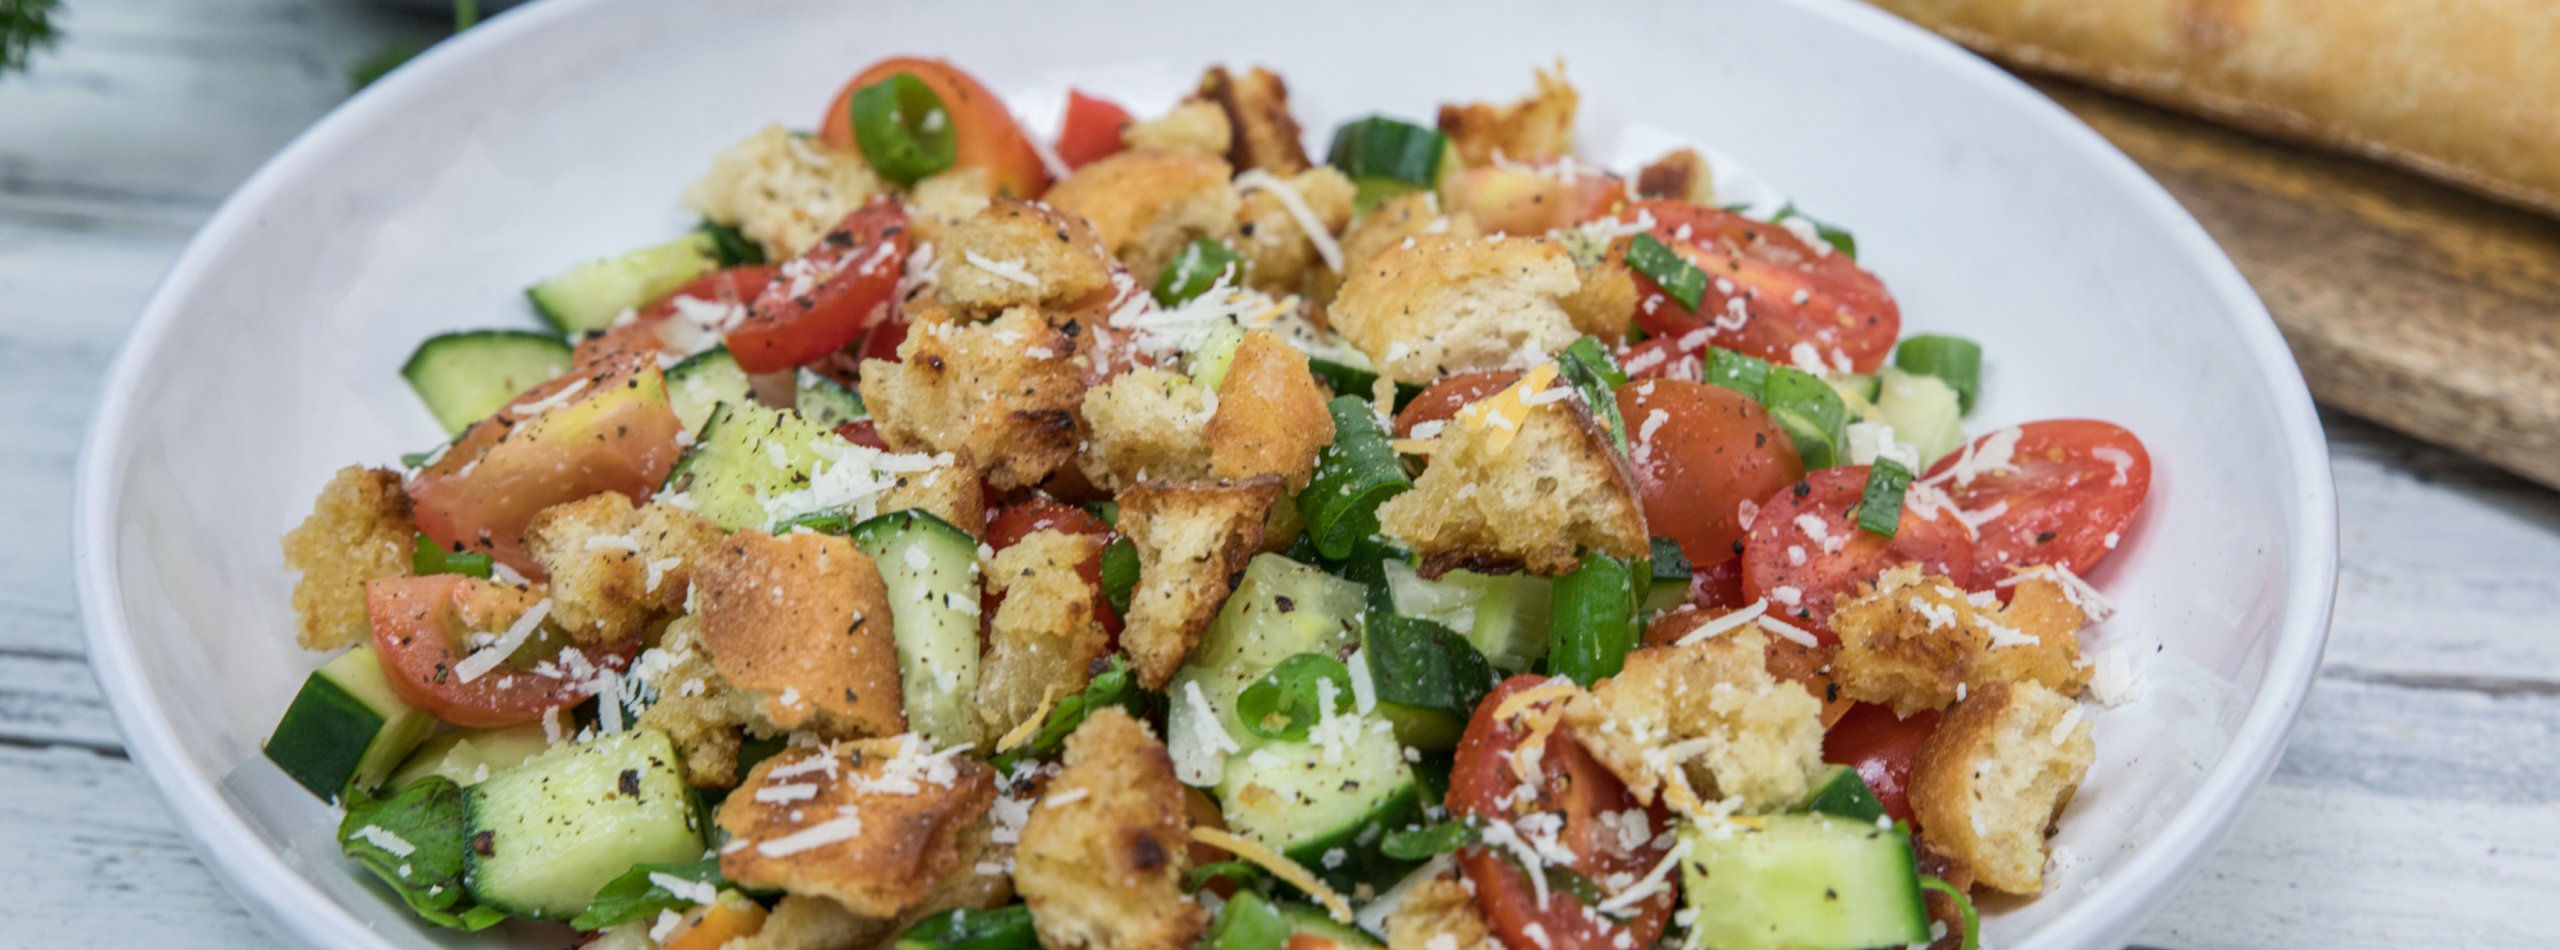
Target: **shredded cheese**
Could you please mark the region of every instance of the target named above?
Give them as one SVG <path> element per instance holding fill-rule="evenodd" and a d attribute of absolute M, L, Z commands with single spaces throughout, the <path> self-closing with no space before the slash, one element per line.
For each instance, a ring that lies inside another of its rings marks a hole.
<path fill-rule="evenodd" d="M 1344 255 L 1340 246 L 1323 222 L 1291 184 L 1262 169 L 1254 169 L 1235 176 L 1233 184 L 1240 191 L 1262 190 L 1270 193 L 1299 225 L 1329 270 L 1338 274 L 1344 271 Z"/>
<path fill-rule="evenodd" d="M 494 670 L 510 655 L 525 644 L 537 630 L 550 611 L 552 602 L 546 597 L 535 604 L 516 620 L 496 641 L 456 662 L 453 667 L 454 674 L 461 682 L 469 683 Z"/>
<path fill-rule="evenodd" d="M 1336 922 L 1350 925 L 1354 918 L 1348 901 L 1301 865 L 1262 845 L 1222 829 L 1196 826 L 1189 831 L 1190 840 L 1227 851 L 1239 858 L 1261 866 L 1277 877 L 1315 898 Z"/>
<path fill-rule="evenodd" d="M 1503 452 L 1522 428 L 1535 404 L 1529 401 L 1531 396 L 1541 393 L 1558 375 L 1556 364 L 1549 362 L 1532 368 L 1510 387 L 1466 407 L 1455 417 L 1458 424 L 1489 431 L 1488 450 L 1497 453 Z"/>
<path fill-rule="evenodd" d="M 1676 641 L 1675 646 L 1685 647 L 1713 638 L 1762 618 L 1768 609 L 1768 602 L 1765 597 L 1750 604 L 1701 625 Z"/>
<path fill-rule="evenodd" d="M 1553 700 L 1569 698 L 1577 692 L 1577 686 L 1568 678 L 1559 676 L 1537 686 L 1512 694 L 1495 708 L 1496 720 L 1510 720 L 1528 707 Z"/>
<path fill-rule="evenodd" d="M 998 752 L 1008 751 L 1024 743 L 1036 735 L 1051 711 L 1059 690 L 1058 685 L 1052 684 L 1044 689 L 1042 697 L 1033 714 L 1002 736 L 995 747 Z"/>
<path fill-rule="evenodd" d="M 755 844 L 756 851 L 767 857 L 782 857 L 854 839 L 860 835 L 862 826 L 859 816 L 850 812 L 840 812 L 836 817 L 786 835 Z"/>
<path fill-rule="evenodd" d="M 1765 614 L 1758 618 L 1759 625 L 1768 632 L 1807 648 L 1819 647 L 1819 640 L 1808 632 L 1791 624 Z"/>

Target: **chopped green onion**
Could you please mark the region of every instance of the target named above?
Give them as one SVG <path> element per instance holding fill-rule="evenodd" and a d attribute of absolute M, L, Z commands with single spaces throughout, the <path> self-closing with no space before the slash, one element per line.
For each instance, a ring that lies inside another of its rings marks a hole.
<path fill-rule="evenodd" d="M 1140 576 L 1140 562 L 1132 541 L 1126 538 L 1119 538 L 1111 542 L 1103 551 L 1100 568 L 1101 582 L 1106 598 L 1115 612 L 1125 615 L 1136 584 Z"/>
<path fill-rule="evenodd" d="M 455 552 L 446 550 L 421 532 L 415 538 L 412 563 L 413 574 L 419 576 L 443 574 L 456 574 L 486 579 L 492 575 L 493 556 L 484 552 Z"/>
<path fill-rule="evenodd" d="M 672 893 L 654 878 L 665 877 L 708 885 L 715 890 L 732 886 L 720 872 L 718 859 L 714 857 L 687 862 L 638 864 L 605 884 L 590 901 L 588 907 L 569 923 L 577 929 L 589 931 L 600 930 L 633 920 L 654 916 L 663 910 L 678 910 L 695 905 L 695 900 Z"/>
<path fill-rule="evenodd" d="M 1615 388 L 1626 383 L 1627 376 L 1596 337 L 1585 336 L 1565 348 L 1557 357 L 1560 374 L 1582 394 L 1591 414 L 1621 452 L 1628 450 L 1626 426 L 1615 396 Z"/>
<path fill-rule="evenodd" d="M 1955 902 L 1962 923 L 1963 937 L 1960 950 L 1979 950 L 1980 922 L 1978 912 L 1967 894 L 1936 876 L 1924 875 L 1919 880 L 1923 890 L 1936 891 L 1946 895 Z"/>
<path fill-rule="evenodd" d="M 1634 237 L 1625 255 L 1625 261 L 1628 266 L 1652 281 L 1664 292 L 1693 314 L 1697 311 L 1707 281 L 1704 272 L 1650 234 L 1645 232 Z"/>
<path fill-rule="evenodd" d="M 1264 873 L 1261 866 L 1239 859 L 1207 863 L 1193 867 L 1185 874 L 1184 885 L 1186 891 L 1196 892 L 1214 880 L 1225 879 L 1241 884 L 1248 883 L 1260 877 Z"/>
<path fill-rule="evenodd" d="M 1400 194 L 1436 187 L 1451 158 L 1447 137 L 1438 130 L 1381 116 L 1372 116 L 1350 121 L 1336 128 L 1326 162 L 1340 170 L 1355 183 L 1355 208 L 1365 210 Z"/>
<path fill-rule="evenodd" d="M 1119 507 L 1116 502 L 1108 499 L 1086 502 L 1085 509 L 1108 525 L 1116 528 L 1119 514 Z"/>
<path fill-rule="evenodd" d="M 1967 339 L 1948 335 L 1924 334 L 1905 338 L 1895 352 L 1895 366 L 1908 373 L 1936 377 L 1956 390 L 1962 411 L 1969 412 L 1973 406 L 1980 384 L 1982 352 L 1979 345 Z"/>
<path fill-rule="evenodd" d="M 1790 435 L 1808 472 L 1842 464 L 1848 409 L 1840 394 L 1821 378 L 1791 367 L 1777 366 L 1770 370 L 1762 402 L 1774 420 Z"/>
<path fill-rule="evenodd" d="M 759 242 L 746 238 L 738 228 L 706 220 L 697 229 L 710 240 L 718 265 L 723 268 L 766 263 L 766 256 Z"/>
<path fill-rule="evenodd" d="M 1168 263 L 1153 288 L 1153 295 L 1162 304 L 1169 307 L 1186 303 L 1211 289 L 1223 275 L 1233 280 L 1241 280 L 1243 259 L 1223 243 L 1202 237 L 1185 245 L 1174 260 Z"/>
<path fill-rule="evenodd" d="M 1327 404 L 1335 427 L 1335 441 L 1320 451 L 1311 482 L 1296 498 L 1297 507 L 1318 550 L 1329 559 L 1349 557 L 1356 543 L 1378 531 L 1377 508 L 1386 500 L 1411 488 L 1412 482 L 1378 424 L 1369 402 L 1358 396 L 1342 394 Z"/>
<path fill-rule="evenodd" d="M 1480 827 L 1470 820 L 1458 819 L 1440 823 L 1391 831 L 1384 836 L 1380 844 L 1382 853 L 1391 858 L 1410 861 L 1424 860 L 1478 843 L 1481 839 Z"/>
<path fill-rule="evenodd" d="M 1555 580 L 1553 587 L 1553 622 L 1548 660 L 1550 671 L 1587 686 L 1617 674 L 1638 640 L 1636 575 L 1630 562 L 1596 552 L 1585 552 L 1577 569 Z"/>
<path fill-rule="evenodd" d="M 805 513 L 774 525 L 771 532 L 777 536 L 790 534 L 803 528 L 818 533 L 842 536 L 849 535 L 856 520 L 853 512 L 848 506 Z"/>
<path fill-rule="evenodd" d="M 1321 654 L 1301 653 L 1289 657 L 1263 677 L 1248 685 L 1238 696 L 1235 712 L 1247 730 L 1259 738 L 1292 741 L 1302 740 L 1328 711 L 1324 707 L 1325 692 L 1320 683 L 1333 683 L 1332 698 L 1334 706 L 1346 705 L 1352 701 L 1350 673 L 1342 661 Z"/>
<path fill-rule="evenodd" d="M 1365 659 L 1378 700 L 1449 712 L 1464 718 L 1495 684 L 1495 673 L 1479 651 L 1461 635 L 1437 622 L 1373 610 L 1366 617 Z"/>
<path fill-rule="evenodd" d="M 1860 529 L 1889 538 L 1895 535 L 1903 507 L 1905 493 L 1915 475 L 1900 462 L 1887 458 L 1877 458 L 1872 464 L 1862 500 L 1858 508 L 1857 525 Z"/>
<path fill-rule="evenodd" d="M 903 187 L 951 167 L 956 162 L 956 138 L 952 118 L 938 94 L 912 74 L 898 73 L 856 91 L 849 106 L 851 122 L 859 150 L 875 172 Z"/>
<path fill-rule="evenodd" d="M 1269 901 L 1253 891 L 1239 890 L 1219 911 L 1211 927 L 1199 944 L 1200 950 L 1279 950 L 1286 945 L 1294 930 L 1290 921 Z"/>
<path fill-rule="evenodd" d="M 1858 254 L 1855 238 L 1848 230 L 1825 223 L 1801 212 L 1791 202 L 1782 206 L 1779 212 L 1771 218 L 1772 223 L 1782 222 L 1791 217 L 1801 218 L 1812 226 L 1821 240 L 1854 260 Z"/>
<path fill-rule="evenodd" d="M 1764 400 L 1769 374 L 1772 368 L 1770 363 L 1762 359 L 1719 347 L 1710 349 L 1703 373 L 1705 382 L 1740 392 L 1757 402 Z"/>
<path fill-rule="evenodd" d="M 1033 950 L 1039 945 L 1028 904 L 1013 904 L 989 910 L 959 909 L 928 914 L 893 942 L 893 950 Z"/>

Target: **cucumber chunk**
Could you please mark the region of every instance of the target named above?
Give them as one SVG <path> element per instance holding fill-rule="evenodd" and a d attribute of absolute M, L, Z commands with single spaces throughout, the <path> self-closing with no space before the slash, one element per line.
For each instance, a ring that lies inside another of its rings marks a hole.
<path fill-rule="evenodd" d="M 403 789 L 430 776 L 440 776 L 466 788 L 507 770 L 549 749 L 550 744 L 538 723 L 491 730 L 464 730 L 451 732 L 431 740 L 414 752 L 387 783 L 392 789 Z"/>
<path fill-rule="evenodd" d="M 571 336 L 608 327 L 623 311 L 639 308 L 720 267 L 720 243 L 710 234 L 695 232 L 682 238 L 581 265 L 529 288 L 526 294 L 542 318 L 562 334 Z"/>
<path fill-rule="evenodd" d="M 579 915 L 603 886 L 638 864 L 689 861 L 702 856 L 704 844 L 692 796 L 677 769 L 678 756 L 667 735 L 653 730 L 610 734 L 582 744 L 558 746 L 466 790 L 464 804 L 470 844 L 466 859 L 464 884 L 476 900 L 518 916 L 565 921 Z"/>
<path fill-rule="evenodd" d="M 699 433 L 714 411 L 722 404 L 746 403 L 751 399 L 751 388 L 748 378 L 724 345 L 689 357 L 665 371 L 671 407 L 687 432 Z"/>
<path fill-rule="evenodd" d="M 1876 407 L 1883 420 L 1892 427 L 1896 436 L 1916 448 L 1924 466 L 1961 446 L 1966 441 L 1961 426 L 1962 410 L 1958 391 L 1939 378 L 1909 373 L 1890 367 L 1880 373 L 1881 387 Z"/>
<path fill-rule="evenodd" d="M 1685 824 L 1680 835 L 1691 850 L 1682 865 L 1687 906 L 1696 911 L 1689 947 L 1705 950 L 1850 950 L 1928 942 L 1929 921 L 1909 840 L 1901 831 L 1869 822 L 1821 814 L 1786 814 L 1713 827 Z"/>
<path fill-rule="evenodd" d="M 1873 823 L 1885 814 L 1880 802 L 1860 774 L 1853 768 L 1842 764 L 1831 767 L 1803 807 L 1807 811 Z"/>
<path fill-rule="evenodd" d="M 1229 830 L 1284 854 L 1339 889 L 1348 890 L 1361 883 L 1385 888 L 1416 863 L 1387 857 L 1375 847 L 1387 831 L 1413 824 L 1420 819 L 1423 794 L 1393 730 L 1377 728 L 1381 721 L 1344 710 L 1338 716 L 1342 735 L 1327 743 L 1323 726 L 1307 741 L 1272 741 L 1230 759 L 1216 792 Z"/>
<path fill-rule="evenodd" d="M 830 429 L 869 418 L 865 404 L 854 390 L 825 376 L 804 367 L 797 371 L 796 408 L 803 418 Z"/>
<path fill-rule="evenodd" d="M 879 566 L 892 607 L 892 631 L 901 674 L 904 708 L 910 728 L 938 748 L 975 741 L 975 722 L 970 700 L 978 684 L 981 581 L 976 538 L 924 510 L 911 509 L 873 517 L 851 528 L 852 540 Z"/>
<path fill-rule="evenodd" d="M 720 403 L 698 431 L 695 441 L 670 472 L 666 490 L 681 492 L 691 499 L 698 513 L 727 531 L 765 527 L 774 520 L 764 503 L 775 497 L 806 486 L 825 456 L 852 451 L 855 447 L 793 411 L 772 409 L 745 402 Z"/>
<path fill-rule="evenodd" d="M 336 801 L 350 784 L 362 788 L 375 788 L 422 742 L 437 724 L 432 717 L 403 703 L 392 690 L 371 646 L 359 646 L 312 673 L 287 709 L 264 748 L 266 756 L 300 784 L 325 800 Z"/>
<path fill-rule="evenodd" d="M 1236 697 L 1253 681 L 1264 676 L 1289 657 L 1305 652 L 1341 657 L 1357 645 L 1366 591 L 1362 586 L 1275 554 L 1255 556 L 1189 659 L 1168 684 L 1167 746 L 1178 772 L 1188 784 L 1204 787 L 1217 784 L 1229 760 L 1211 738 L 1221 729 L 1240 750 L 1249 751 L 1263 742 L 1246 730 L 1234 711 Z"/>
<path fill-rule="evenodd" d="M 1380 946 L 1374 938 L 1356 928 L 1335 922 L 1322 909 L 1300 903 L 1272 901 L 1251 890 L 1239 890 L 1220 910 L 1213 925 L 1200 944 L 1202 950 L 1282 950 L 1296 934 L 1322 938 L 1338 947 L 1359 948 Z"/>
<path fill-rule="evenodd" d="M 1438 622 L 1462 634 L 1496 668 L 1510 674 L 1525 671 L 1546 654 L 1549 644 L 1553 594 L 1550 580 L 1529 575 L 1489 575 L 1460 570 L 1447 572 L 1437 581 L 1423 580 L 1409 563 L 1391 558 L 1381 565 L 1396 613 Z"/>
<path fill-rule="evenodd" d="M 570 368 L 572 348 L 556 336 L 528 331 L 486 330 L 440 334 L 422 342 L 403 366 L 401 373 L 449 436 L 457 434 L 492 415 L 534 386 L 562 375 Z"/>

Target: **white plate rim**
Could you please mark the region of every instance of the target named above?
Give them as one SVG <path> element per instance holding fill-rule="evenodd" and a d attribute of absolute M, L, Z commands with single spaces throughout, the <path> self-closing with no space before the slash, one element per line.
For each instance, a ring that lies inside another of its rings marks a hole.
<path fill-rule="evenodd" d="M 605 7 L 611 0 L 554 0 L 514 10 L 442 43 L 331 111 L 269 159 L 220 205 L 166 273 L 110 367 L 75 472 L 72 554 L 89 662 L 119 724 L 128 757 L 143 767 L 196 853 L 270 932 L 312 947 L 388 946 L 381 936 L 337 904 L 266 844 L 187 761 L 159 699 L 149 692 L 120 603 L 123 588 L 115 573 L 113 533 L 128 456 L 125 419 L 165 335 L 204 274 L 211 247 L 235 239 L 273 196 L 383 114 L 546 25 Z M 2104 138 L 2028 85 L 1961 47 L 1876 9 L 1848 0 L 1785 0 L 1966 77 L 2054 130 L 2087 161 L 2121 187 L 2200 269 L 2226 312 L 2237 314 L 2250 359 L 2270 380 L 2303 516 L 2290 548 L 2298 555 L 2286 587 L 2287 621 L 2268 660 L 2264 684 L 2227 746 L 2177 813 L 2106 881 L 2035 934 L 2029 947 L 2096 947 L 2120 942 L 2164 904 L 2180 879 L 2219 841 L 2280 756 L 2325 651 L 2336 586 L 2337 509 L 2323 428 L 2296 363 L 2262 303 L 2219 246 L 2170 194 Z"/>

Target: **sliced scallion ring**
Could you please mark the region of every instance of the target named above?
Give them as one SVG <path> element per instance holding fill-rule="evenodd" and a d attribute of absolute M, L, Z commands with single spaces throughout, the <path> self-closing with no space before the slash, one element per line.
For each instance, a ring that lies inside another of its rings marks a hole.
<path fill-rule="evenodd" d="M 956 160 L 956 136 L 951 116 L 938 94 L 913 74 L 899 73 L 856 91 L 849 106 L 856 142 L 865 159 L 875 172 L 903 187 L 953 166 Z"/>
<path fill-rule="evenodd" d="M 1338 710 L 1352 702 L 1350 671 L 1340 660 L 1320 654 L 1303 653 L 1290 656 L 1267 674 L 1246 687 L 1238 696 L 1235 712 L 1247 730 L 1259 738 L 1288 741 L 1301 741 L 1326 714 L 1324 703 L 1328 693 L 1321 684 L 1331 682 L 1330 697 Z"/>
<path fill-rule="evenodd" d="M 1877 458 L 1872 465 L 1862 499 L 1858 508 L 1857 525 L 1860 529 L 1888 538 L 1895 536 L 1904 503 L 1905 494 L 1914 476 L 1913 472 L 1898 461 L 1887 458 Z"/>
<path fill-rule="evenodd" d="M 1625 261 L 1628 266 L 1652 281 L 1685 309 L 1693 313 L 1698 309 L 1706 283 L 1705 273 L 1672 249 L 1648 233 L 1635 235 L 1626 252 Z"/>

